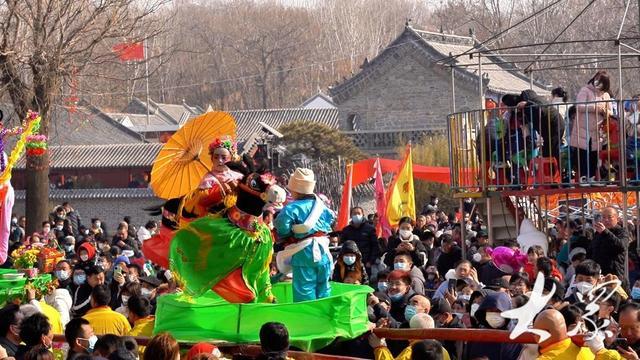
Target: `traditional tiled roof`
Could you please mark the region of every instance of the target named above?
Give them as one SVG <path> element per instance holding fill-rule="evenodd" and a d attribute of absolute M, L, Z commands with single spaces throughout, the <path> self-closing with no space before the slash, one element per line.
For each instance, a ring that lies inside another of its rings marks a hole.
<path fill-rule="evenodd" d="M 163 144 L 159 143 L 138 143 L 134 144 L 116 144 L 94 145 L 56 146 L 50 146 L 50 153 L 51 169 L 76 169 L 80 168 L 84 169 L 95 168 L 118 168 L 122 167 L 126 168 L 137 167 L 151 167 Z M 24 156 L 18 162 L 16 169 L 25 169 L 25 160 Z"/>
<path fill-rule="evenodd" d="M 190 119 L 202 113 L 197 107 L 190 106 L 186 104 L 171 104 L 159 103 L 149 100 L 150 125 L 154 126 L 163 125 L 174 125 L 177 129 L 177 125 L 181 125 Z M 132 123 L 131 128 L 139 132 L 158 131 L 156 130 L 149 130 L 152 128 L 147 125 L 146 117 L 147 109 L 147 103 L 138 98 L 134 98 L 119 115 L 124 115 L 129 116 Z M 151 118 L 154 117 L 153 122 Z"/>
<path fill-rule="evenodd" d="M 53 189 L 49 190 L 49 198 L 53 200 L 94 199 L 121 199 L 144 198 L 154 198 L 155 196 L 153 192 L 150 188 L 103 188 L 99 189 Z M 24 200 L 26 196 L 26 190 L 15 190 L 15 196 L 17 200 Z"/>
<path fill-rule="evenodd" d="M 64 108 L 56 107 L 52 112 L 52 118 L 49 129 L 49 145 L 72 145 L 107 144 L 112 144 L 143 143 L 141 135 L 136 132 L 113 120 L 107 115 L 94 106 L 80 100 L 75 112 L 71 112 Z"/>
<path fill-rule="evenodd" d="M 338 128 L 339 124 L 339 116 L 338 109 L 312 109 L 291 108 L 287 109 L 267 109 L 230 111 L 230 114 L 236 119 L 237 129 L 237 137 L 239 141 L 246 141 L 252 134 L 261 132 L 260 121 L 275 129 L 279 128 L 283 125 L 297 121 L 309 121 L 322 123 L 332 128 Z"/>
<path fill-rule="evenodd" d="M 364 80 L 371 77 L 375 77 L 381 74 L 381 65 L 406 52 L 406 48 L 416 49 L 430 64 L 437 63 L 441 69 L 445 70 L 453 63 L 461 65 L 477 64 L 478 58 L 469 59 L 468 55 L 451 58 L 448 57 L 463 53 L 474 47 L 474 40 L 469 37 L 441 34 L 418 30 L 406 25 L 403 32 L 379 54 L 366 65 L 357 74 L 337 85 L 330 88 L 330 93 L 334 102 L 340 103 L 349 98 L 348 94 L 361 88 Z M 487 85 L 488 90 L 498 94 L 517 93 L 530 88 L 529 80 L 516 66 L 502 64 L 503 60 L 496 56 L 482 58 L 483 66 L 483 73 L 487 74 L 489 81 Z M 475 83 L 476 88 L 479 80 L 477 67 L 456 67 L 456 76 L 468 82 Z M 545 86 L 534 81 L 533 90 L 541 95 L 549 91 Z"/>
<path fill-rule="evenodd" d="M 502 94 L 509 93 L 519 93 L 523 90 L 530 88 L 530 81 L 517 67 L 506 65 L 504 60 L 494 56 L 495 57 L 482 57 L 482 70 L 487 72 L 489 78 L 488 89 L 496 93 Z M 426 44 L 434 49 L 441 55 L 440 59 L 448 57 L 450 54 L 455 55 L 464 53 L 472 49 L 474 45 L 472 37 L 451 36 L 409 28 L 423 39 Z M 455 71 L 467 71 L 477 78 L 477 72 L 478 56 L 471 58 L 468 55 L 455 57 L 455 64 L 459 66 Z M 549 90 L 534 81 L 533 90 L 540 94 L 544 94 Z M 466 65 L 475 65 L 470 67 L 461 67 Z M 485 46 L 482 49 L 488 50 Z"/>

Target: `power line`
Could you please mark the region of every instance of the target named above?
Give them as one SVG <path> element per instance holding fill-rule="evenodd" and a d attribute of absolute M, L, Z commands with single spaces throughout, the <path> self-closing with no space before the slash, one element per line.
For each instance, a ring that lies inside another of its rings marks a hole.
<path fill-rule="evenodd" d="M 580 12 L 577 16 L 573 18 L 570 22 L 562 31 L 558 33 L 552 41 L 552 44 L 548 44 L 541 52 L 541 54 L 546 52 L 564 33 L 567 30 L 574 24 L 574 22 L 578 20 L 595 1 L 596 0 L 591 0 L 591 2 L 586 5 Z M 526 72 L 531 68 L 540 57 L 540 55 L 539 55 L 522 71 Z"/>

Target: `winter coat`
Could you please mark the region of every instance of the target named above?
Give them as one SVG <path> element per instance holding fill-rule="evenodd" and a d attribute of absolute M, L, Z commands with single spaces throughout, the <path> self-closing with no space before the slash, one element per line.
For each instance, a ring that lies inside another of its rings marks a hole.
<path fill-rule="evenodd" d="M 425 260 L 428 260 L 426 248 L 417 235 L 414 234 L 409 242 L 413 245 L 414 249 L 411 253 L 412 261 L 414 265 L 420 267 L 425 265 Z M 384 261 L 386 265 L 392 268 L 394 259 L 396 255 L 396 249 L 398 245 L 403 241 L 397 236 L 392 236 L 389 240 L 385 257 Z"/>
<path fill-rule="evenodd" d="M 517 359 L 522 349 L 522 344 L 494 343 L 479 343 L 469 342 L 467 345 L 466 358 L 470 359 L 485 356 L 493 360 L 498 360 Z M 486 312 L 490 309 L 496 309 L 502 311 L 511 310 L 512 306 L 510 298 L 506 293 L 500 292 L 493 292 L 488 293 L 480 305 L 474 316 L 482 328 L 488 329 L 492 329 L 486 321 Z M 504 326 L 499 330 L 508 330 L 509 326 L 508 318 Z"/>
<path fill-rule="evenodd" d="M 597 111 L 596 105 L 601 104 L 580 104 L 576 105 L 576 116 L 571 128 L 569 140 L 569 145 L 573 147 L 588 150 L 589 140 L 591 141 L 590 151 L 594 151 L 598 149 L 599 143 L 598 139 L 599 137 L 598 129 L 600 123 L 604 122 L 604 116 Z M 576 102 L 603 101 L 610 100 L 609 93 L 604 93 L 598 97 L 595 87 L 590 84 L 581 88 L 576 97 Z"/>
<path fill-rule="evenodd" d="M 625 269 L 624 271 L 625 255 L 625 249 L 629 241 L 629 237 L 626 230 L 619 226 L 616 226 L 610 229 L 606 229 L 601 233 L 596 233 L 592 242 L 592 259 L 600 265 L 602 275 L 613 274 L 624 280 Z"/>
<path fill-rule="evenodd" d="M 45 297 L 46 302 L 50 305 L 54 307 L 60 314 L 60 318 L 64 327 L 70 321 L 70 317 L 73 301 L 70 294 L 68 290 L 61 288 L 59 288 L 54 290 L 51 294 Z"/>
<path fill-rule="evenodd" d="M 545 140 L 542 149 L 544 157 L 552 156 L 559 159 L 561 141 L 564 135 L 564 122 L 561 116 L 555 107 L 551 106 L 532 90 L 526 90 L 521 93 L 522 99 L 527 102 L 524 112 L 524 116 L 525 124 L 532 124 L 533 129 Z"/>
<path fill-rule="evenodd" d="M 362 254 L 363 261 L 366 265 L 367 263 L 372 264 L 374 263 L 379 254 L 380 250 L 375 228 L 369 223 L 366 222 L 357 227 L 351 224 L 342 229 L 341 234 L 341 241 L 353 240 Z"/>
<path fill-rule="evenodd" d="M 343 282 L 346 277 L 350 276 L 354 278 L 362 284 L 368 284 L 369 280 L 364 264 L 362 260 L 362 255 L 354 241 L 349 240 L 343 244 L 339 255 L 338 255 L 333 274 L 332 280 L 338 282 Z M 352 265 L 345 264 L 343 260 L 343 255 L 347 253 L 351 253 L 356 255 L 356 262 Z"/>

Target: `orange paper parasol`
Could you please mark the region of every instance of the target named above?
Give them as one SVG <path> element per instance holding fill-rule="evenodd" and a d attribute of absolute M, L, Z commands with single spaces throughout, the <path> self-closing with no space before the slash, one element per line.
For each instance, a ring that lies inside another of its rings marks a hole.
<path fill-rule="evenodd" d="M 224 135 L 228 135 L 235 139 L 236 133 L 236 126 L 234 118 L 227 112 L 215 111 L 206 113 L 191 120 L 187 123 L 172 136 L 163 147 L 155 159 L 151 174 L 151 187 L 157 196 L 164 199 L 178 198 L 187 194 L 196 188 L 205 174 L 213 167 L 208 150 L 209 144 L 215 139 Z"/>

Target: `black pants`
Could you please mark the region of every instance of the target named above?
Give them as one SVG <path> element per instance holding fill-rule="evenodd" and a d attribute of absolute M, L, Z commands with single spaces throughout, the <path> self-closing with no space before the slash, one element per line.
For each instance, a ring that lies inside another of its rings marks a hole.
<path fill-rule="evenodd" d="M 597 172 L 597 168 L 598 152 L 596 151 L 587 150 L 573 147 L 570 147 L 570 155 L 571 169 L 576 172 L 576 178 L 578 179 L 583 176 L 585 176 L 588 178 L 596 176 Z"/>

